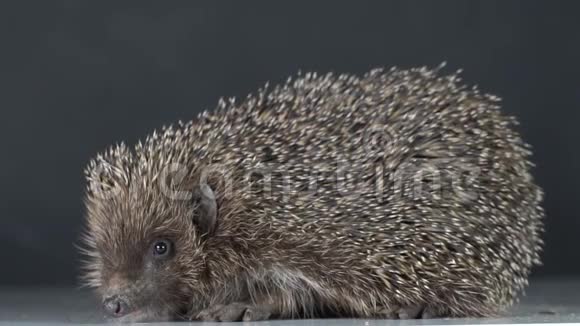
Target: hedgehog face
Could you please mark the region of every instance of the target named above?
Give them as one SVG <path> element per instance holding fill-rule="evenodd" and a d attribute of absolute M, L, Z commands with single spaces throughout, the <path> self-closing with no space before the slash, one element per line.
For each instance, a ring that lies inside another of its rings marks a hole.
<path fill-rule="evenodd" d="M 85 279 L 87 284 L 96 289 L 101 298 L 105 313 L 119 321 L 128 322 L 169 320 L 177 318 L 191 307 L 192 288 L 197 284 L 204 267 L 202 244 L 203 234 L 210 232 L 215 222 L 216 206 L 212 190 L 208 187 L 195 192 L 187 199 L 178 200 L 163 195 L 155 185 L 143 178 L 129 183 L 120 182 L 131 178 L 118 178 L 113 180 L 102 175 L 91 175 L 89 179 L 89 191 L 86 198 L 87 216 L 87 227 L 84 252 L 87 257 Z"/>
<path fill-rule="evenodd" d="M 134 250 L 129 254 L 118 255 L 116 254 L 108 255 L 103 252 L 103 256 L 107 256 L 107 260 L 102 266 L 102 285 L 99 289 L 102 297 L 103 308 L 108 315 L 123 321 L 170 320 L 177 314 L 179 309 L 173 296 L 179 297 L 179 284 L 174 281 L 180 278 L 178 264 L 174 260 L 176 256 L 176 250 L 174 242 L 167 238 L 161 238 L 152 241 L 150 245 L 145 245 L 143 250 Z"/>
<path fill-rule="evenodd" d="M 185 302 L 190 293 L 186 284 L 191 284 L 190 278 L 197 278 L 203 260 L 200 256 L 199 245 L 193 225 L 185 216 L 190 210 L 185 208 L 165 211 L 166 218 L 153 217 L 145 214 L 164 214 L 160 212 L 146 212 L 140 208 L 144 203 L 137 203 L 122 204 L 111 201 L 92 206 L 91 211 L 101 209 L 97 215 L 89 215 L 89 225 L 88 236 L 93 247 L 87 250 L 89 258 L 87 277 L 89 284 L 96 288 L 101 297 L 105 313 L 121 321 L 156 321 L 173 319 L 186 308 Z"/>

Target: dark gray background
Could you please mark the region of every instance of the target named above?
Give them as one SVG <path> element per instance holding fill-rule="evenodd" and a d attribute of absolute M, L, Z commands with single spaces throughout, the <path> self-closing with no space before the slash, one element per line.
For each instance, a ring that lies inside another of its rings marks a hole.
<path fill-rule="evenodd" d="M 123 140 L 131 143 L 164 124 L 193 117 L 199 110 L 213 108 L 220 96 L 244 96 L 269 81 L 278 82 L 300 70 L 362 73 L 375 66 L 435 66 L 446 60 L 448 73 L 464 67 L 463 79 L 503 98 L 505 111 L 519 117 L 524 138 L 535 147 L 536 177 L 547 193 L 545 205 L 548 213 L 544 267 L 535 270 L 538 276 L 580 275 L 580 243 L 577 194 L 580 182 L 578 145 L 580 114 L 580 2 L 576 1 L 334 1 L 122 1 L 3 1 L 0 5 L 0 105 L 1 115 L 0 284 L 75 283 L 78 256 L 73 246 L 82 224 L 83 169 L 90 157 L 112 143 Z"/>

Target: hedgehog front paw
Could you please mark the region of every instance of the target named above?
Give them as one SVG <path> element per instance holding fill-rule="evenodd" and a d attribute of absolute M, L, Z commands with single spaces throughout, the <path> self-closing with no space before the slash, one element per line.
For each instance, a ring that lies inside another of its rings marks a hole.
<path fill-rule="evenodd" d="M 197 316 L 197 320 L 208 321 L 256 321 L 269 319 L 272 313 L 268 307 L 264 306 L 249 305 L 249 304 L 238 302 L 228 304 L 226 305 L 216 305 L 200 312 Z"/>
<path fill-rule="evenodd" d="M 440 311 L 424 305 L 409 305 L 407 306 L 397 307 L 394 309 L 381 311 L 380 315 L 390 319 L 429 319 L 445 317 L 445 314 Z"/>
<path fill-rule="evenodd" d="M 247 309 L 247 305 L 243 303 L 233 303 L 225 305 L 221 304 L 215 305 L 206 309 L 201 311 L 197 316 L 197 320 L 208 321 L 240 321 L 244 315 Z"/>
<path fill-rule="evenodd" d="M 266 320 L 271 318 L 273 314 L 272 310 L 270 306 L 264 306 L 266 305 L 262 306 L 256 306 L 248 307 L 246 310 L 242 319 L 244 321 L 255 321 Z"/>
<path fill-rule="evenodd" d="M 405 306 L 398 309 L 397 312 L 398 319 L 421 319 L 422 317 L 423 308 L 425 308 L 421 305 L 413 305 L 409 306 Z"/>

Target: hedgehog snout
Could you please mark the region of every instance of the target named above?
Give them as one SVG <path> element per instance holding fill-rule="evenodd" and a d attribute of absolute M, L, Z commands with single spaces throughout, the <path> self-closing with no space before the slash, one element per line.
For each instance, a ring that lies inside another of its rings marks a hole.
<path fill-rule="evenodd" d="M 107 314 L 108 316 L 116 318 L 122 317 L 134 311 L 134 293 L 130 292 L 135 289 L 134 283 L 132 287 L 130 283 L 126 278 L 114 273 L 114 275 L 108 280 L 107 285 L 102 293 L 102 305 L 103 309 Z"/>
<path fill-rule="evenodd" d="M 126 300 L 118 295 L 113 295 L 111 296 L 107 296 L 103 301 L 103 307 L 105 311 L 109 316 L 114 317 L 121 317 L 125 315 L 129 312 L 129 307 Z"/>

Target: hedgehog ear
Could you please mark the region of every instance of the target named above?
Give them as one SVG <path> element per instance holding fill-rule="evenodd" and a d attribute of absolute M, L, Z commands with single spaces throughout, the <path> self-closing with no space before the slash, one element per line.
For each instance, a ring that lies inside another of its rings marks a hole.
<path fill-rule="evenodd" d="M 198 203 L 198 211 L 194 215 L 193 219 L 193 223 L 197 226 L 201 234 L 211 235 L 215 229 L 217 222 L 217 204 L 215 195 L 213 191 L 210 186 L 206 184 L 202 184 L 194 193 L 194 198 Z"/>

